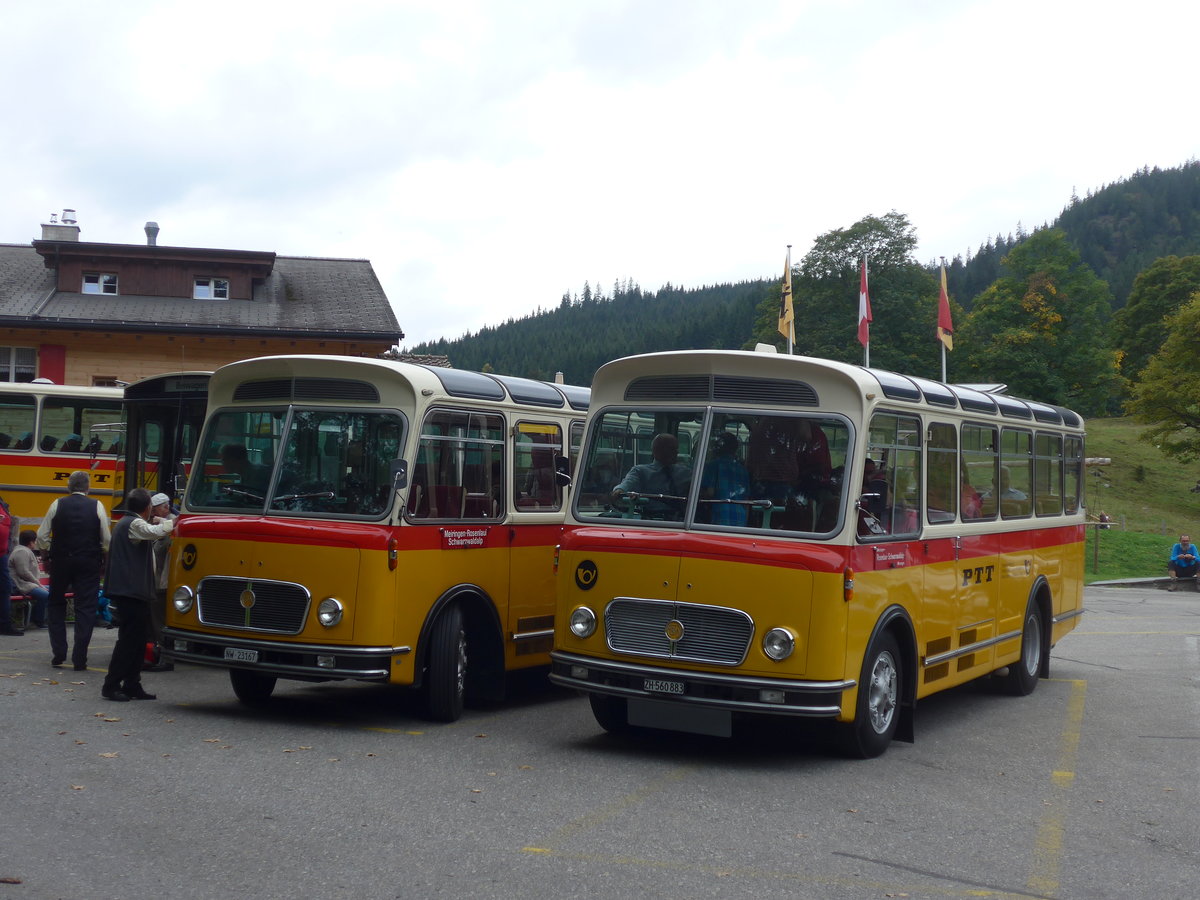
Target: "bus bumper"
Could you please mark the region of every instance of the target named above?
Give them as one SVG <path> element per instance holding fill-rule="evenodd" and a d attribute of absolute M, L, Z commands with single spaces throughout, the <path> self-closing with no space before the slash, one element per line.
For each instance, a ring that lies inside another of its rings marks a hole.
<path fill-rule="evenodd" d="M 842 693 L 856 684 L 854 680 L 830 682 L 759 678 L 719 673 L 699 672 L 604 660 L 555 651 L 551 655 L 552 661 L 550 679 L 555 684 L 589 693 L 596 693 L 628 698 L 673 702 L 729 711 L 782 716 L 837 717 L 842 709 Z"/>
<path fill-rule="evenodd" d="M 301 680 L 327 680 L 350 679 L 368 681 L 389 681 L 393 657 L 409 653 L 410 647 L 359 647 L 336 645 L 302 644 L 247 638 L 234 638 L 168 627 L 163 629 L 163 649 L 166 655 L 177 661 L 226 668 L 242 668 L 280 677 Z"/>

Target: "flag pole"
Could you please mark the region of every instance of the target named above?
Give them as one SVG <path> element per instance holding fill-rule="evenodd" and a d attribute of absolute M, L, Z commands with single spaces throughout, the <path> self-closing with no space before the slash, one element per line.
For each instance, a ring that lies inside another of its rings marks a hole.
<path fill-rule="evenodd" d="M 869 368 L 870 364 L 870 349 L 869 326 L 869 318 L 868 325 L 867 339 L 864 345 L 864 366 Z M 867 277 L 868 255 L 864 251 L 863 262 L 863 277 L 864 293 L 866 293 Z"/>
<path fill-rule="evenodd" d="M 795 332 L 794 323 L 794 299 L 791 295 L 791 270 L 790 253 L 792 245 L 787 245 L 787 265 L 789 304 L 791 307 L 791 314 L 789 318 L 788 351 L 788 355 L 794 355 L 794 336 Z"/>
<path fill-rule="evenodd" d="M 941 379 L 943 383 L 947 383 L 947 368 L 946 345 L 944 341 L 939 338 L 941 361 Z M 945 258 L 940 256 L 942 270 L 941 272 L 942 286 L 943 292 L 945 288 Z M 939 319 L 940 317 L 940 304 L 939 306 Z"/>

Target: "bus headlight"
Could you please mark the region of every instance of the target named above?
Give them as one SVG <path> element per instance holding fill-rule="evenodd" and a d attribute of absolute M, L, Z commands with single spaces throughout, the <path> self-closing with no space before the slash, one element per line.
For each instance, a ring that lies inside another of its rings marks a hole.
<path fill-rule="evenodd" d="M 595 632 L 597 621 L 594 612 L 588 607 L 582 606 L 577 608 L 571 613 L 569 624 L 570 631 L 580 638 L 588 638 Z"/>
<path fill-rule="evenodd" d="M 318 607 L 317 614 L 318 621 L 323 625 L 327 627 L 331 627 L 339 623 L 343 616 L 344 608 L 342 603 L 338 599 L 331 597 L 327 597 L 321 601 Z"/>
<path fill-rule="evenodd" d="M 188 613 L 191 609 L 194 603 L 195 597 L 194 592 L 188 587 L 182 585 L 175 590 L 172 600 L 173 605 L 177 612 L 184 614 Z"/>
<path fill-rule="evenodd" d="M 795 646 L 795 637 L 791 631 L 785 628 L 772 628 L 764 636 L 762 645 L 764 653 L 771 659 L 775 661 L 782 661 L 793 653 Z"/>

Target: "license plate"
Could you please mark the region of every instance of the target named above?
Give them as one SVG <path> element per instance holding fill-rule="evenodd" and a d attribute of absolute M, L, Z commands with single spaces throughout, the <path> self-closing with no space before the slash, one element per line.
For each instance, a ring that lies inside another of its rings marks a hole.
<path fill-rule="evenodd" d="M 259 654 L 257 650 L 228 647 L 224 649 L 224 660 L 255 663 L 258 662 Z"/>
<path fill-rule="evenodd" d="M 654 679 L 645 679 L 643 689 L 648 692 L 671 694 L 684 694 L 684 682 L 670 681 Z"/>

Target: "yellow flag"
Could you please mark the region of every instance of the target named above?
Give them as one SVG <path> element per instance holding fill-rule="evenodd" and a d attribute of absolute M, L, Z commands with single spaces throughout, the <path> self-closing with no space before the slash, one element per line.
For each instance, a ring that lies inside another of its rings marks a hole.
<path fill-rule="evenodd" d="M 790 250 L 789 245 L 785 266 L 785 271 L 781 291 L 781 299 L 778 317 L 778 331 L 786 338 L 790 340 L 794 339 L 794 311 L 792 293 Z"/>

